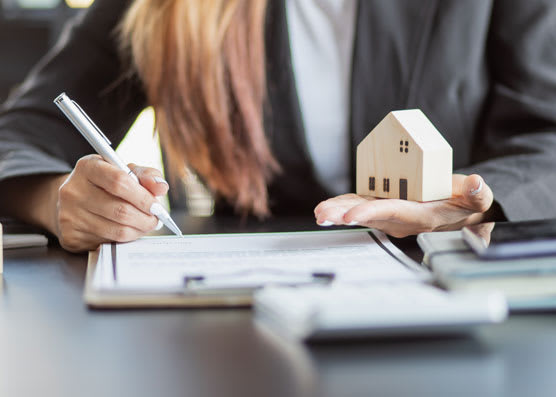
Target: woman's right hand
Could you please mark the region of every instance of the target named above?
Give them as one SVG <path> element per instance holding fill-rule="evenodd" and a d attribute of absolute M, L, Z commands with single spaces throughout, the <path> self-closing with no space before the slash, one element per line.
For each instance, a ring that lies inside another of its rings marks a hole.
<path fill-rule="evenodd" d="M 159 204 L 155 197 L 163 195 L 168 191 L 168 185 L 157 169 L 129 165 L 139 179 L 141 185 L 138 184 L 125 172 L 106 162 L 99 155 L 89 155 L 80 159 L 72 172 L 58 189 L 56 208 L 55 231 L 63 248 L 75 252 L 95 249 L 102 243 L 110 241 L 125 242 L 134 240 L 156 228 L 159 220 L 151 214 L 151 206 Z"/>

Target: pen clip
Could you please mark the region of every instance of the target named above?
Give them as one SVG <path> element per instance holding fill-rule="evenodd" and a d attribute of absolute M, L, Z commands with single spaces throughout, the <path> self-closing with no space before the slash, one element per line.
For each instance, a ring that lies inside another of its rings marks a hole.
<path fill-rule="evenodd" d="M 111 142 L 103 133 L 99 128 L 85 112 L 76 101 L 71 100 L 71 101 L 77 108 L 81 113 L 91 124 L 103 139 L 111 146 Z"/>

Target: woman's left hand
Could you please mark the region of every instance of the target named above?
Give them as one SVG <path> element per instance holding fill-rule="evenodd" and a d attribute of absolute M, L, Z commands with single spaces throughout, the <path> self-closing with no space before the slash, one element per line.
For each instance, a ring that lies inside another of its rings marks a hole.
<path fill-rule="evenodd" d="M 341 225 L 358 225 L 378 229 L 394 237 L 403 237 L 424 232 L 437 231 L 456 230 L 466 225 L 479 223 L 487 221 L 487 211 L 491 208 L 493 201 L 493 192 L 479 175 L 467 175 L 454 174 L 452 181 L 452 195 L 450 199 L 428 202 L 418 202 L 395 199 L 380 199 L 368 196 L 359 196 L 355 194 L 346 194 L 329 199 L 320 203 L 314 210 L 317 223 L 322 226 Z"/>

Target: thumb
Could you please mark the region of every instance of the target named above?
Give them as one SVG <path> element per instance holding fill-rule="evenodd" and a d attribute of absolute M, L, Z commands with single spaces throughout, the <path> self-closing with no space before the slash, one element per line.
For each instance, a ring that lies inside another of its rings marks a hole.
<path fill-rule="evenodd" d="M 147 167 L 141 167 L 132 163 L 128 165 L 128 166 L 138 178 L 141 185 L 149 191 L 155 196 L 163 196 L 168 192 L 169 186 L 159 170 L 153 168 Z"/>
<path fill-rule="evenodd" d="M 463 197 L 468 208 L 476 212 L 484 213 L 490 208 L 493 202 L 493 193 L 489 186 L 485 182 L 481 176 L 474 174 L 466 177 L 463 182 Z"/>

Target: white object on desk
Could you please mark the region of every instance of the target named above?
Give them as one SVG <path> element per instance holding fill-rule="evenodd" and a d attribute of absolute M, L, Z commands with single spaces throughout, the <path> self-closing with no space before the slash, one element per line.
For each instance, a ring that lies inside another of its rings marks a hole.
<path fill-rule="evenodd" d="M 39 234 L 2 234 L 2 225 L 0 222 L 0 274 L 4 273 L 3 272 L 3 249 L 12 249 L 34 247 L 41 246 L 45 246 L 48 244 L 48 240 L 46 236 Z"/>
<path fill-rule="evenodd" d="M 257 292 L 253 298 L 257 321 L 296 339 L 307 340 L 372 336 L 428 335 L 434 334 L 461 333 L 476 325 L 501 322 L 507 317 L 508 309 L 503 295 L 499 293 L 481 294 L 457 294 L 444 291 L 426 284 L 414 283 L 378 283 L 374 284 L 334 284 L 330 287 L 310 286 L 286 288 L 266 288 Z"/>
<path fill-rule="evenodd" d="M 4 249 L 12 249 L 33 247 L 44 246 L 48 245 L 48 240 L 46 236 L 39 234 L 6 234 L 2 237 Z"/>

